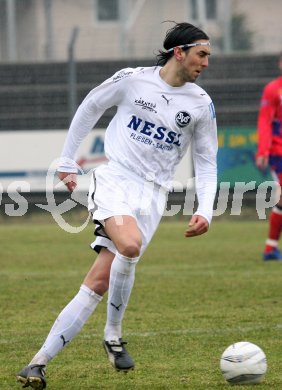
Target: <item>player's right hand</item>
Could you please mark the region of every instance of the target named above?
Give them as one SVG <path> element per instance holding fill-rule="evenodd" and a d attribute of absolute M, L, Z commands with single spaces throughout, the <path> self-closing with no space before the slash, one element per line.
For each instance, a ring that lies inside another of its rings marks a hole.
<path fill-rule="evenodd" d="M 63 172 L 59 172 L 57 173 L 59 178 L 66 186 L 70 192 L 73 192 L 77 185 L 77 174 L 75 173 Z"/>

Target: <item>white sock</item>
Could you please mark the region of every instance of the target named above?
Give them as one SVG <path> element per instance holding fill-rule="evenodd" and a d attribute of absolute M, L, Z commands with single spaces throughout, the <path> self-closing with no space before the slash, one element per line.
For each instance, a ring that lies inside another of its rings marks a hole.
<path fill-rule="evenodd" d="M 82 285 L 78 293 L 62 311 L 57 318 L 43 346 L 30 362 L 30 364 L 39 364 L 46 365 L 48 361 L 55 357 L 61 349 L 73 339 L 76 334 L 77 334 L 93 312 L 98 304 L 103 299 L 101 297 L 86 286 Z"/>
<path fill-rule="evenodd" d="M 104 337 L 107 341 L 121 338 L 121 325 L 124 315 L 134 283 L 135 275 L 135 267 L 140 257 L 132 258 L 126 257 L 117 252 L 112 264 L 110 274 L 107 308 L 107 320 L 104 332 Z"/>

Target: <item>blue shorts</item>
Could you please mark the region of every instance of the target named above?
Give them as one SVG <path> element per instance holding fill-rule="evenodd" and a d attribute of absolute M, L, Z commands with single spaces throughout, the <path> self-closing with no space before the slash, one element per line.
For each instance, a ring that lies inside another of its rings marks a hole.
<path fill-rule="evenodd" d="M 280 186 L 282 186 L 282 156 L 272 155 L 270 155 L 269 158 L 269 165 L 271 169 L 271 172 L 275 180 L 279 182 Z"/>

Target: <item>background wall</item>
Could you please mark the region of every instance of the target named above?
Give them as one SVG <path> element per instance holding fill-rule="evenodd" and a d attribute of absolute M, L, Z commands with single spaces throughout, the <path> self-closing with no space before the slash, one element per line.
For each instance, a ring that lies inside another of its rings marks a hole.
<path fill-rule="evenodd" d="M 79 31 L 75 48 L 76 58 L 81 61 L 130 58 L 151 58 L 162 45 L 164 34 L 171 24 L 163 21 L 189 21 L 201 27 L 211 36 L 214 53 L 228 53 L 244 51 L 259 54 L 272 54 L 281 50 L 282 26 L 281 22 L 282 4 L 281 0 L 249 0 L 102 0 L 1 0 L 0 5 L 0 62 L 23 62 L 65 61 L 68 57 L 68 48 L 71 40 L 73 29 L 77 27 Z M 100 9 L 112 11 L 114 4 L 117 10 L 116 20 L 99 20 Z"/>

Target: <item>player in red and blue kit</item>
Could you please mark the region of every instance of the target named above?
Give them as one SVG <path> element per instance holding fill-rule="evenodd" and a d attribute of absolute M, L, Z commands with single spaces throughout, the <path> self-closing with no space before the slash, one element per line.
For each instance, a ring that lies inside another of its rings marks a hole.
<path fill-rule="evenodd" d="M 258 119 L 258 149 L 256 159 L 256 164 L 259 169 L 264 170 L 269 166 L 272 174 L 275 179 L 282 187 L 282 75 L 281 76 L 273 80 L 266 85 L 263 91 Z M 269 231 L 263 255 L 263 260 L 282 260 L 282 254 L 278 248 L 278 243 L 282 228 L 282 196 L 280 193 L 280 198 L 277 204 L 273 208 L 269 220 Z M 282 51 L 279 57 L 279 68 L 282 73 Z"/>

